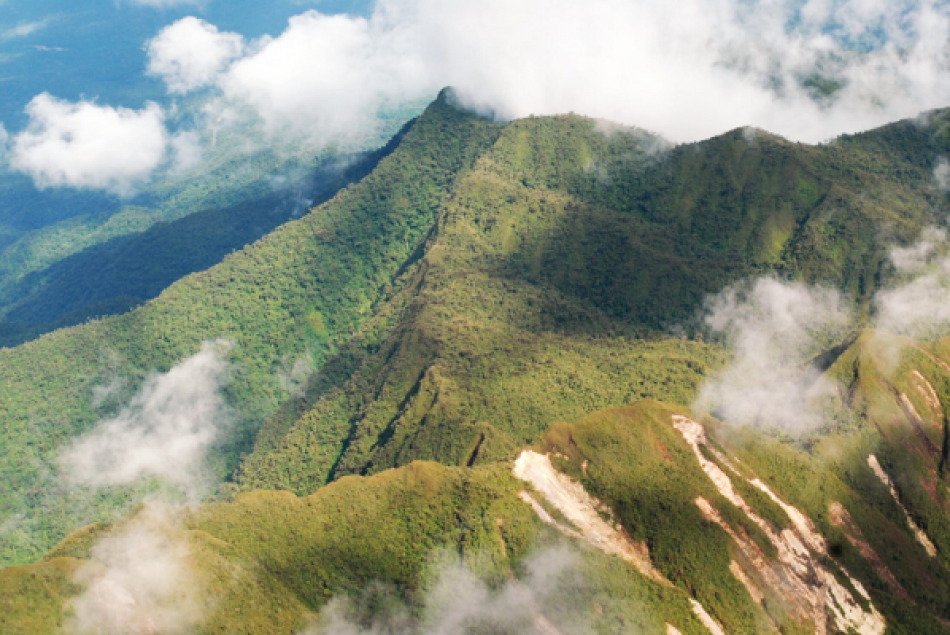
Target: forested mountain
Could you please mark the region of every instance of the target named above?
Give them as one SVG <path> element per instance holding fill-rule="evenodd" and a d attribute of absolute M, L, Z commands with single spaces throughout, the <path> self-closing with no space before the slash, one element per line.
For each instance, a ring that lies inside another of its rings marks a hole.
<path fill-rule="evenodd" d="M 935 633 L 950 630 L 950 494 L 945 479 L 950 444 L 944 405 L 950 397 L 949 342 L 938 337 L 900 338 L 868 329 L 877 293 L 894 275 L 889 253 L 940 222 L 948 196 L 934 176 L 950 149 L 950 111 L 813 146 L 792 143 L 759 130 L 736 130 L 703 142 L 675 147 L 652 134 L 574 115 L 493 122 L 455 106 L 451 90 L 444 93 L 359 171 L 344 173 L 325 202 L 205 271 L 185 277 L 131 312 L 60 330 L 0 354 L 0 513 L 7 523 L 0 540 L 0 571 L 0 624 L 5 632 L 54 632 L 104 610 L 125 632 L 292 633 L 330 621 L 345 632 L 408 632 L 461 616 L 491 632 Z M 701 314 L 709 296 L 761 275 L 839 290 L 855 319 L 816 351 L 813 382 L 826 382 L 820 424 L 801 434 L 733 425 L 692 409 L 703 386 L 735 355 L 707 333 Z M 119 416 L 141 386 L 193 355 L 209 340 L 228 340 L 230 377 L 223 393 L 234 422 L 212 448 L 207 468 L 219 485 L 208 502 L 167 513 L 133 506 L 159 487 L 151 481 L 96 490 L 69 487 L 60 476 L 62 451 L 102 420 Z M 108 547 L 143 528 L 150 544 L 175 545 L 192 586 L 149 605 L 125 577 L 110 577 Z M 140 250 L 173 230 L 220 245 L 222 213 L 210 211 L 140 235 Z M 115 243 L 81 261 L 86 268 L 113 261 L 137 284 L 145 284 Z M 43 280 L 66 314 L 75 282 L 65 268 Z M 457 606 L 443 588 L 454 585 L 493 609 L 494 617 Z M 195 606 L 183 616 L 168 606 Z"/>
<path fill-rule="evenodd" d="M 243 187 L 225 186 L 222 191 L 199 200 L 205 209 L 189 212 L 184 217 L 158 221 L 143 231 L 137 228 L 48 263 L 36 264 L 16 258 L 16 245 L 6 254 L 12 266 L 0 288 L 2 303 L 0 327 L 0 346 L 12 346 L 50 331 L 82 322 L 90 318 L 123 313 L 155 297 L 172 283 L 187 275 L 214 266 L 226 255 L 256 241 L 280 225 L 306 211 L 308 206 L 325 202 L 340 189 L 366 175 L 396 144 L 392 142 L 378 151 L 357 153 L 327 152 L 316 158 L 312 166 L 286 165 L 282 168 L 296 176 L 284 183 L 269 174 Z M 222 179 L 217 175 L 209 179 L 212 184 Z M 66 240 L 54 243 L 61 249 Z"/>

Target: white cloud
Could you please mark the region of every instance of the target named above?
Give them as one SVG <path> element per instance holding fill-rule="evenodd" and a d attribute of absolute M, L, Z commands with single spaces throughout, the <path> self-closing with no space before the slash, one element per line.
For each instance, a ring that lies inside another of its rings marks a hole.
<path fill-rule="evenodd" d="M 195 17 L 186 17 L 163 29 L 147 46 L 149 60 L 148 73 L 163 78 L 171 93 L 184 93 L 211 84 L 232 60 L 240 56 L 244 48 L 243 38 L 239 34 L 219 32 L 217 28 Z"/>
<path fill-rule="evenodd" d="M 74 483 L 99 487 L 130 484 L 140 479 L 154 477 L 179 486 L 194 500 L 200 494 L 202 466 L 208 449 L 218 439 L 221 428 L 229 421 L 229 413 L 220 391 L 228 377 L 228 364 L 223 354 L 230 345 L 222 341 L 205 343 L 198 354 L 180 363 L 167 373 L 149 378 L 128 406 L 114 418 L 100 422 L 95 429 L 76 440 L 64 455 L 62 463 L 67 475 Z"/>
<path fill-rule="evenodd" d="M 200 620 L 206 595 L 198 580 L 198 574 L 189 558 L 189 550 L 174 519 L 162 507 L 148 506 L 119 530 L 107 536 L 92 549 L 91 559 L 75 572 L 74 581 L 87 589 L 70 603 L 72 608 L 66 631 L 78 635 L 93 635 L 139 633 L 189 633 Z"/>
<path fill-rule="evenodd" d="M 0 41 L 29 36 L 45 28 L 51 20 L 51 18 L 41 20 L 22 24 L 6 30 L 0 33 Z"/>
<path fill-rule="evenodd" d="M 105 189 L 121 195 L 129 194 L 148 179 L 152 173 L 165 159 L 169 139 L 164 123 L 164 113 L 158 105 L 150 103 L 140 110 L 100 106 L 87 101 L 73 103 L 62 101 L 44 93 L 31 100 L 26 109 L 29 119 L 28 127 L 13 138 L 11 168 L 30 175 L 38 187 L 65 186 Z"/>
<path fill-rule="evenodd" d="M 171 169 L 173 173 L 178 174 L 186 173 L 201 162 L 203 153 L 199 133 L 192 131 L 188 131 L 175 134 L 170 141 L 170 145 L 172 156 L 172 164 Z"/>
<path fill-rule="evenodd" d="M 797 283 L 783 283 L 763 277 L 749 287 L 733 287 L 707 299 L 706 323 L 711 331 L 724 336 L 734 355 L 732 362 L 703 385 L 695 406 L 699 411 L 711 413 L 731 423 L 744 424 L 777 424 L 790 431 L 809 429 L 821 423 L 817 414 L 810 406 L 816 398 L 832 394 L 835 386 L 810 361 L 819 353 L 842 341 L 847 330 L 855 325 L 846 307 L 847 303 L 836 291 Z M 945 230 L 929 227 L 911 246 L 891 248 L 888 258 L 893 268 L 887 285 L 874 294 L 872 326 L 881 333 L 919 338 L 941 337 L 950 332 L 950 238 Z M 890 337 L 880 337 L 882 362 L 896 366 L 903 341 Z"/>
<path fill-rule="evenodd" d="M 279 37 L 258 42 L 257 51 L 236 63 L 220 81 L 226 98 L 252 106 L 273 129 L 292 129 L 319 138 L 346 135 L 372 123 L 377 108 L 383 100 L 417 97 L 432 88 L 422 69 L 418 48 L 403 33 L 381 18 L 369 20 L 360 17 L 326 16 L 313 10 L 291 19 L 288 29 Z"/>
<path fill-rule="evenodd" d="M 0 123 L 0 162 L 4 162 L 6 160 L 9 149 L 10 137 L 5 127 L 1 121 Z"/>
<path fill-rule="evenodd" d="M 876 311 L 875 320 L 878 328 L 887 332 L 921 338 L 945 333 L 950 324 L 950 246 L 945 230 L 929 229 L 923 233 L 917 243 L 905 248 L 895 248 L 891 250 L 890 259 L 900 279 L 895 286 L 879 291 L 874 300 Z"/>
<path fill-rule="evenodd" d="M 777 425 L 793 432 L 812 428 L 819 423 L 819 417 L 808 406 L 813 399 L 830 394 L 835 386 L 808 362 L 829 343 L 838 343 L 838 338 L 849 323 L 849 316 L 842 299 L 836 291 L 797 283 L 785 283 L 769 278 L 761 278 L 748 291 L 733 287 L 707 300 L 707 326 L 714 332 L 724 335 L 734 354 L 733 362 L 703 386 L 696 404 L 698 410 L 711 413 L 727 422 L 745 425 Z"/>
<path fill-rule="evenodd" d="M 219 80 L 226 96 L 254 107 L 273 127 L 309 132 L 317 137 L 343 133 L 371 121 L 381 103 L 421 98 L 448 84 L 456 87 L 466 102 L 508 118 L 573 111 L 657 131 L 675 141 L 697 140 L 748 124 L 799 140 L 820 141 L 844 132 L 853 132 L 950 104 L 950 6 L 923 0 L 884 2 L 864 0 L 811 0 L 804 5 L 790 0 L 683 0 L 675 3 L 650 0 L 473 0 L 463 3 L 434 0 L 379 0 L 370 18 L 323 15 L 314 10 L 295 17 L 281 37 L 259 41 L 254 52 L 238 62 Z M 819 74 L 825 86 L 840 85 L 835 95 L 813 95 Z"/>
<path fill-rule="evenodd" d="M 149 43 L 149 72 L 163 78 L 173 94 L 213 85 L 221 91 L 214 113 L 255 111 L 271 129 L 315 144 L 371 134 L 381 107 L 431 98 L 442 86 L 453 85 L 465 103 L 506 119 L 572 111 L 658 132 L 674 142 L 695 141 L 738 127 L 753 126 L 797 140 L 815 142 L 950 105 L 950 3 L 921 0 L 683 0 L 674 3 L 650 0 L 475 0 L 454 3 L 437 0 L 378 0 L 369 18 L 308 11 L 291 19 L 284 34 L 245 45 L 240 35 L 223 32 L 194 17 L 176 21 Z M 71 133 L 17 136 L 33 142 L 17 164 L 40 184 L 104 188 L 128 194 L 166 157 L 159 125 L 150 126 L 152 144 L 127 143 L 103 153 L 95 147 L 129 132 L 133 118 L 139 123 L 161 119 L 156 106 L 137 111 L 102 108 L 95 111 L 126 123 L 86 137 L 103 143 L 75 144 Z M 30 106 L 37 111 L 65 105 L 42 95 Z M 168 6 L 171 0 L 138 0 L 141 5 Z M 73 108 L 87 110 L 95 107 L 84 102 Z"/>
<path fill-rule="evenodd" d="M 312 355 L 308 352 L 291 363 L 290 359 L 285 358 L 277 372 L 277 380 L 281 388 L 293 396 L 299 398 L 304 396 L 308 382 L 315 372 L 315 368 Z"/>
<path fill-rule="evenodd" d="M 455 86 L 464 103 L 506 119 L 572 111 L 658 132 L 674 142 L 700 140 L 736 127 L 753 126 L 802 141 L 822 141 L 950 104 L 950 3 L 919 0 L 683 0 L 674 3 L 649 0 L 472 0 L 464 3 L 435 0 L 378 0 L 369 18 L 308 11 L 291 19 L 284 33 L 245 46 L 241 35 L 223 32 L 192 16 L 164 28 L 149 44 L 149 73 L 162 77 L 173 94 L 216 85 L 221 97 L 210 109 L 219 114 L 252 111 L 272 130 L 317 144 L 371 134 L 381 107 L 431 98 L 441 86 Z M 95 187 L 129 195 L 168 158 L 170 140 L 157 105 L 137 111 L 61 102 L 43 94 L 30 103 L 31 128 L 16 137 L 12 167 L 31 174 L 39 186 Z M 169 6 L 170 0 L 138 0 L 141 5 Z"/>
<path fill-rule="evenodd" d="M 544 549 L 524 561 L 525 575 L 493 587 L 474 575 L 468 568 L 457 563 L 446 563 L 437 573 L 435 583 L 426 594 L 421 617 L 412 617 L 413 611 L 396 597 L 392 590 L 378 584 L 370 585 L 356 603 L 346 598 L 335 598 L 321 612 L 318 625 L 304 631 L 301 635 L 420 635 L 428 634 L 461 635 L 476 632 L 541 634 L 593 632 L 585 617 L 564 609 L 563 596 L 576 594 L 583 582 L 579 573 L 580 560 L 574 552 L 565 547 Z M 373 607 L 384 607 L 383 611 L 373 611 Z"/>
<path fill-rule="evenodd" d="M 63 455 L 61 463 L 68 478 L 75 484 L 100 487 L 129 484 L 143 478 L 157 478 L 180 487 L 192 502 L 198 502 L 203 489 L 202 467 L 208 450 L 229 420 L 229 411 L 219 391 L 228 380 L 228 363 L 224 355 L 231 345 L 221 340 L 204 344 L 198 354 L 178 364 L 167 373 L 150 377 L 131 401 L 115 418 L 100 422 L 93 431 L 77 439 Z M 210 600 L 191 559 L 186 535 L 181 526 L 181 508 L 150 502 L 129 520 L 117 524 L 91 551 L 91 558 L 78 569 L 72 579 L 86 590 L 73 600 L 65 631 L 79 635 L 139 633 L 192 633 Z"/>

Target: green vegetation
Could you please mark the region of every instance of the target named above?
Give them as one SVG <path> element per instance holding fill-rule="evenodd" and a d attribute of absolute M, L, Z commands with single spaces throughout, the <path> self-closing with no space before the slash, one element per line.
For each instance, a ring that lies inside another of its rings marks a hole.
<path fill-rule="evenodd" d="M 62 445 L 116 407 L 116 403 L 93 404 L 93 389 L 123 378 L 133 390 L 146 371 L 165 369 L 196 352 L 203 340 L 225 337 L 236 342 L 233 358 L 237 371 L 227 395 L 242 417 L 235 425 L 230 442 L 219 449 L 214 463 L 222 476 L 233 470 L 242 451 L 248 450 L 261 421 L 289 394 L 276 377 L 283 363 L 309 357 L 317 367 L 371 315 L 372 305 L 397 282 L 408 259 L 423 244 L 453 179 L 493 142 L 500 127 L 459 111 L 441 100 L 407 133 L 397 148 L 358 186 L 343 190 L 315 213 L 288 224 L 209 271 L 187 277 L 138 310 L 128 314 L 53 333 L 21 347 L 0 351 L 0 418 L 4 423 L 0 460 L 0 514 L 15 519 L 14 528 L 0 537 L 0 559 L 8 563 L 34 560 L 73 527 L 110 514 L 121 496 L 87 499 L 64 491 L 57 481 L 57 456 Z M 317 332 L 308 318 L 316 311 L 324 316 L 324 332 Z"/>
<path fill-rule="evenodd" d="M 159 222 L 144 232 L 115 238 L 58 261 L 43 270 L 22 276 L 15 286 L 8 285 L 4 323 L 0 323 L 0 345 L 12 345 L 49 331 L 83 322 L 89 319 L 124 312 L 157 296 L 174 281 L 217 264 L 227 255 L 257 240 L 303 211 L 307 203 L 323 204 L 341 189 L 365 176 L 399 144 L 401 132 L 393 141 L 377 151 L 353 155 L 339 155 L 328 151 L 307 175 L 288 185 L 272 187 L 265 193 L 247 193 L 247 199 L 224 208 L 207 209 L 170 222 Z"/>
<path fill-rule="evenodd" d="M 336 594 L 357 594 L 376 579 L 395 586 L 400 600 L 418 608 L 438 559 L 454 553 L 496 586 L 515 573 L 526 553 L 556 539 L 517 497 L 508 462 L 527 445 L 561 453 L 558 465 L 613 509 L 628 534 L 644 543 L 671 587 L 647 581 L 615 558 L 584 552 L 587 583 L 576 604 L 605 633 L 635 627 L 655 631 L 670 619 L 686 631 L 700 628 L 688 612 L 687 597 L 697 598 L 731 634 L 802 630 L 774 597 L 759 605 L 729 568 L 741 555 L 729 535 L 704 517 L 694 499 L 707 498 L 734 532 L 748 535 L 769 558 L 777 554 L 764 531 L 718 493 L 669 419 L 686 412 L 703 380 L 726 361 L 725 351 L 698 336 L 696 319 L 705 297 L 746 276 L 766 273 L 832 285 L 849 293 L 864 311 L 883 275 L 887 245 L 912 239 L 934 220 L 941 194 L 930 185 L 936 158 L 950 150 L 947 112 L 934 113 L 927 125 L 901 123 L 819 147 L 793 144 L 759 131 L 735 131 L 705 142 L 674 148 L 640 130 L 612 129 L 575 115 L 494 123 L 455 108 L 444 93 L 423 115 L 368 162 L 328 184 L 329 200 L 203 272 L 187 276 L 125 315 L 62 329 L 0 355 L 0 564 L 33 563 L 71 531 L 89 522 L 112 520 L 138 498 L 136 488 L 93 493 L 65 489 L 57 474 L 57 456 L 71 440 L 123 406 L 148 372 L 166 370 L 212 338 L 232 339 L 233 380 L 225 393 L 239 420 L 209 460 L 225 487 L 187 520 L 184 532 L 206 571 L 239 571 L 258 586 L 217 588 L 224 601 L 207 631 L 291 632 Z M 905 343 L 897 364 L 888 364 L 879 336 L 868 331 L 821 358 L 843 391 L 826 402 L 826 429 L 793 439 L 706 422 L 715 446 L 808 515 L 828 540 L 828 569 L 847 568 L 867 589 L 896 632 L 943 632 L 950 598 L 950 492 L 945 475 L 950 454 L 944 406 L 933 406 L 929 383 L 941 404 L 950 404 L 949 342 Z M 131 307 L 161 290 L 171 277 L 206 264 L 262 228 L 221 228 L 222 216 L 254 218 L 254 202 L 199 214 L 100 247 L 23 279 L 26 291 L 7 315 L 29 321 L 52 309 L 62 319 L 77 319 L 103 303 Z M 122 525 L 76 533 L 33 569 L 8 569 L 0 584 L 27 589 L 21 604 L 9 609 L 18 629 L 61 623 L 72 571 L 96 539 Z M 930 559 L 909 530 L 903 511 L 867 465 L 873 452 L 892 475 L 901 502 L 938 547 Z M 786 513 L 761 491 L 736 478 L 736 490 L 776 532 L 791 526 Z M 122 258 L 149 247 L 182 267 L 155 279 Z M 894 579 L 884 577 L 830 510 L 839 502 Z M 118 268 L 100 295 L 90 294 L 77 277 L 109 263 Z M 607 605 L 597 597 L 629 597 L 634 609 Z M 94 400 L 96 387 L 119 386 L 109 400 Z"/>
<path fill-rule="evenodd" d="M 401 123 L 420 113 L 423 106 L 414 104 L 381 112 L 378 135 L 366 134 L 341 146 L 330 146 L 317 153 L 304 143 L 286 143 L 278 150 L 264 132 L 249 124 L 205 136 L 201 164 L 185 171 L 165 170 L 139 194 L 127 201 L 86 191 L 35 191 L 24 176 L 0 177 L 0 196 L 8 206 L 0 228 L 0 346 L 14 346 L 49 331 L 79 323 L 89 318 L 123 313 L 153 297 L 177 279 L 217 264 L 225 255 L 259 239 L 279 225 L 305 211 L 306 205 L 324 203 L 340 188 L 366 175 L 381 157 L 379 150 L 394 135 L 399 139 Z M 200 104 L 188 102 L 184 107 L 192 116 L 200 116 Z M 30 218 L 19 218 L 17 208 L 31 209 Z M 34 209 L 47 200 L 53 209 Z"/>
<path fill-rule="evenodd" d="M 306 498 L 275 492 L 244 493 L 232 503 L 207 505 L 188 513 L 181 524 L 166 529 L 173 541 L 188 546 L 188 566 L 193 567 L 203 598 L 201 618 L 191 632 L 285 634 L 299 631 L 332 597 L 342 594 L 359 598 L 370 583 L 385 583 L 399 602 L 408 604 L 413 613 L 425 611 L 428 593 L 448 567 L 459 563 L 496 589 L 516 575 L 524 575 L 524 560 L 540 550 L 555 547 L 561 542 L 516 495 L 520 485 L 508 472 L 507 465 L 489 468 L 449 468 L 419 461 L 402 469 L 384 472 L 371 478 L 347 477 Z M 647 580 L 611 556 L 574 549 L 577 560 L 570 582 L 541 608 L 551 619 L 590 624 L 596 633 L 664 632 L 667 621 L 678 623 L 685 634 L 703 632 L 691 615 L 685 595 Z M 83 586 L 71 582 L 74 572 L 91 559 L 91 548 L 103 537 L 128 531 L 146 511 L 110 525 L 98 525 L 72 535 L 38 564 L 0 571 L 0 626 L 4 633 L 52 633 L 74 617 L 68 601 L 83 592 Z"/>
<path fill-rule="evenodd" d="M 729 633 L 760 633 L 768 630 L 768 619 L 729 570 L 730 560 L 734 558 L 732 540 L 725 532 L 705 519 L 694 501 L 700 495 L 725 512 L 732 505 L 721 497 L 678 432 L 671 426 L 671 417 L 679 410 L 656 402 L 644 401 L 633 407 L 599 412 L 572 425 L 557 425 L 545 436 L 544 449 L 565 455 L 576 465 L 588 461 L 582 481 L 587 489 L 610 507 L 633 538 L 647 543 L 654 563 L 666 577 L 692 595 L 715 616 Z"/>

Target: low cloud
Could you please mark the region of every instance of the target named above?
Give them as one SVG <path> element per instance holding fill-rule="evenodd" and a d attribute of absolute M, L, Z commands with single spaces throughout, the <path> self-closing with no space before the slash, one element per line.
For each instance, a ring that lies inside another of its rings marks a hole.
<path fill-rule="evenodd" d="M 296 131 L 315 138 L 318 142 L 358 133 L 374 124 L 377 109 L 386 101 L 396 102 L 419 97 L 433 91 L 434 85 L 429 82 L 413 39 L 374 15 L 370 20 L 342 15 L 330 16 L 310 11 L 291 19 L 287 30 L 277 38 L 264 40 L 258 43 L 256 52 L 235 63 L 219 82 L 224 95 L 230 101 L 247 105 L 254 109 L 273 131 Z"/>
<path fill-rule="evenodd" d="M 391 589 L 381 585 L 370 586 L 361 597 L 350 599 L 341 598 L 333 601 L 321 612 L 319 624 L 302 635 L 420 635 L 436 633 L 440 635 L 463 635 L 476 632 L 547 635 L 590 632 L 579 621 L 579 616 L 569 614 L 559 602 L 561 594 L 570 594 L 580 582 L 577 566 L 577 555 L 565 548 L 554 548 L 543 551 L 526 562 L 526 573 L 521 580 L 511 580 L 493 588 L 462 565 L 456 564 L 442 568 L 435 585 L 426 594 L 421 617 L 395 595 Z"/>
<path fill-rule="evenodd" d="M 206 342 L 198 354 L 176 365 L 167 373 L 150 377 L 131 401 L 116 417 L 99 423 L 91 432 L 81 437 L 63 454 L 61 462 L 66 476 L 75 485 L 97 488 L 132 484 L 142 479 L 155 478 L 178 487 L 192 503 L 198 501 L 205 488 L 202 471 L 207 453 L 231 417 L 220 391 L 230 378 L 226 354 L 231 345 L 224 341 Z M 82 635 L 166 633 L 170 635 L 194 632 L 211 602 L 190 550 L 186 534 L 181 525 L 181 508 L 152 500 L 127 520 L 120 521 L 92 549 L 90 559 L 77 570 L 72 579 L 85 590 L 71 601 L 71 613 L 66 625 L 66 632 Z M 113 398 L 122 388 L 111 384 L 95 398 Z"/>
<path fill-rule="evenodd" d="M 170 93 L 181 94 L 209 85 L 214 82 L 230 62 L 242 54 L 244 47 L 243 37 L 233 33 L 222 33 L 214 26 L 194 17 L 186 17 L 163 29 L 147 46 L 148 62 L 147 72 L 164 80 Z"/>
<path fill-rule="evenodd" d="M 895 280 L 890 287 L 879 291 L 874 298 L 875 322 L 878 328 L 890 333 L 920 338 L 930 337 L 945 333 L 950 327 L 950 247 L 945 230 L 932 228 L 925 231 L 917 242 L 909 247 L 892 249 L 889 258 L 896 273 Z"/>
<path fill-rule="evenodd" d="M 832 290 L 795 283 L 783 283 L 770 278 L 763 278 L 749 285 L 730 288 L 706 300 L 706 325 L 713 334 L 723 339 L 734 355 L 733 362 L 703 385 L 695 405 L 698 411 L 712 414 L 730 423 L 777 425 L 789 431 L 807 430 L 820 424 L 818 415 L 810 408 L 815 399 L 832 394 L 835 387 L 810 361 L 821 352 L 841 343 L 848 329 L 856 326 L 847 309 L 847 300 Z M 945 230 L 930 227 L 913 243 L 905 247 L 892 247 L 888 257 L 890 268 L 885 286 L 874 294 L 871 325 L 880 333 L 926 339 L 944 336 L 950 333 L 950 238 Z M 902 344 L 893 338 L 880 338 L 883 363 L 896 365 Z"/>
<path fill-rule="evenodd" d="M 150 103 L 140 110 L 100 106 L 88 101 L 72 103 L 56 99 L 46 92 L 32 99 L 25 110 L 30 119 L 27 128 L 12 138 L 11 167 L 32 177 L 38 187 L 66 186 L 107 190 L 120 195 L 128 195 L 150 178 L 152 174 L 166 160 L 169 136 L 164 124 L 164 113 L 157 104 Z"/>
<path fill-rule="evenodd" d="M 171 169 L 173 173 L 180 174 L 186 173 L 201 163 L 203 152 L 200 136 L 197 132 L 191 131 L 177 133 L 169 141 L 171 156 Z"/>
<path fill-rule="evenodd" d="M 950 163 L 945 157 L 940 157 L 937 161 L 934 170 L 934 178 L 938 189 L 943 192 L 947 192 L 950 191 Z"/>
<path fill-rule="evenodd" d="M 316 371 L 311 353 L 308 352 L 302 356 L 293 360 L 285 358 L 277 372 L 277 380 L 282 389 L 289 393 L 292 397 L 300 398 L 305 395 L 307 384 Z"/>
<path fill-rule="evenodd" d="M 838 343 L 849 324 L 849 313 L 841 296 L 834 290 L 763 278 L 746 288 L 732 287 L 707 300 L 706 326 L 719 337 L 723 337 L 735 356 L 733 362 L 703 386 L 696 404 L 698 410 L 735 424 L 777 426 L 793 431 L 812 429 L 820 423 L 818 415 L 808 406 L 814 399 L 831 394 L 835 386 L 808 362 L 825 347 Z"/>
<path fill-rule="evenodd" d="M 843 133 L 862 130 L 950 103 L 950 6 L 919 0 L 883 3 L 860 0 L 778 0 L 686 0 L 672 4 L 644 0 L 518 0 L 475 0 L 461 4 L 432 0 L 378 0 L 369 18 L 307 12 L 292 18 L 284 34 L 256 42 L 248 55 L 220 74 L 217 81 L 226 99 L 252 107 L 274 129 L 290 129 L 319 138 L 354 132 L 355 128 L 370 125 L 381 106 L 426 98 L 445 85 L 454 86 L 465 103 L 505 119 L 573 111 L 655 131 L 676 142 L 695 141 L 741 126 L 755 126 L 796 140 L 818 142 Z"/>
<path fill-rule="evenodd" d="M 129 404 L 116 417 L 101 422 L 90 432 L 78 438 L 63 455 L 62 464 L 66 475 L 73 484 L 97 487 L 128 485 L 144 479 L 155 478 L 178 487 L 192 500 L 197 500 L 203 489 L 202 469 L 207 452 L 229 422 L 230 414 L 220 391 L 229 379 L 228 364 L 225 354 L 229 346 L 225 341 L 205 343 L 198 354 L 182 362 L 166 373 L 150 377 Z"/>
<path fill-rule="evenodd" d="M 90 560 L 78 568 L 73 581 L 85 587 L 85 591 L 71 601 L 72 614 L 67 623 L 66 632 L 82 635 L 116 635 L 162 633 L 171 635 L 192 632 L 202 617 L 206 598 L 188 548 L 174 518 L 167 509 L 151 506 L 145 508 L 134 518 L 99 542 L 92 550 Z"/>

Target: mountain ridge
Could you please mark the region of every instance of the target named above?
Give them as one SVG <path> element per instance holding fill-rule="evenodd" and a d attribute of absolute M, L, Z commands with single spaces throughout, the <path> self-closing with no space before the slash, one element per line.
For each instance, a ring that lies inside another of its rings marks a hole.
<path fill-rule="evenodd" d="M 842 390 L 823 401 L 824 429 L 798 439 L 727 425 L 691 412 L 699 387 L 729 360 L 719 343 L 704 341 L 697 316 L 705 298 L 747 278 L 764 274 L 839 288 L 867 315 L 874 292 L 885 282 L 887 249 L 895 242 L 907 244 L 938 218 L 943 193 L 933 184 L 933 168 L 950 147 L 948 111 L 935 112 L 926 123 L 903 122 L 824 146 L 804 146 L 743 128 L 697 144 L 671 147 L 644 131 L 607 131 L 595 120 L 569 115 L 496 123 L 458 109 L 445 91 L 368 175 L 337 192 L 332 199 L 205 272 L 186 277 L 129 314 L 58 331 L 16 349 L 0 350 L 0 411 L 7 424 L 0 467 L 0 510 L 20 516 L 21 529 L 0 544 L 5 563 L 43 562 L 4 570 L 0 585 L 31 590 L 37 577 L 52 580 L 39 608 L 9 603 L 10 629 L 40 618 L 49 630 L 72 620 L 68 604 L 90 587 L 72 582 L 84 562 L 109 563 L 94 546 L 120 536 L 143 512 L 66 537 L 70 530 L 128 509 L 149 484 L 97 493 L 56 490 L 56 459 L 70 441 L 120 410 L 149 370 L 165 371 L 210 338 L 230 338 L 234 379 L 223 393 L 241 418 L 208 459 L 215 475 L 228 480 L 214 502 L 190 511 L 169 532 L 191 546 L 205 571 L 241 570 L 267 600 L 255 613 L 253 596 L 216 586 L 227 600 L 197 629 L 242 628 L 232 609 L 238 605 L 259 632 L 293 632 L 308 625 L 334 595 L 358 594 L 375 578 L 392 585 L 411 613 L 425 610 L 431 572 L 420 564 L 447 550 L 498 589 L 512 576 L 528 579 L 531 550 L 560 543 L 563 527 L 582 533 L 541 493 L 511 475 L 512 461 L 529 449 L 549 458 L 554 468 L 606 505 L 623 533 L 646 549 L 667 586 L 580 542 L 585 590 L 572 605 L 602 633 L 635 626 L 660 633 L 668 624 L 682 632 L 831 632 L 851 627 L 867 632 L 943 632 L 948 591 L 938 582 L 950 567 L 945 472 L 948 436 L 942 404 L 950 397 L 947 341 L 904 342 L 898 365 L 885 365 L 877 334 L 866 331 L 836 342 L 819 369 Z M 367 520 L 341 502 L 320 508 L 336 546 L 294 516 L 313 501 L 329 499 L 349 490 L 357 503 L 388 509 Z M 783 559 L 787 533 L 807 546 L 802 566 L 824 582 L 798 595 L 784 586 L 797 565 Z M 91 390 L 119 378 L 126 383 L 111 399 L 94 405 Z M 908 517 L 933 542 L 934 556 L 915 538 Z M 841 602 L 803 611 L 826 591 Z M 702 428 L 705 442 L 680 430 L 686 420 Z M 889 491 L 869 461 L 872 455 L 891 480 Z M 731 480 L 731 490 L 719 489 L 711 466 Z M 463 494 L 440 483 L 481 483 Z M 604 601 L 605 596 L 635 598 L 629 606 Z M 400 525 L 379 536 L 388 514 Z M 823 537 L 811 546 L 807 522 Z M 281 552 L 276 534 L 297 546 Z M 412 492 L 389 488 L 403 478 Z"/>

